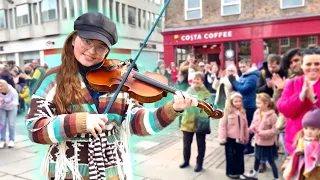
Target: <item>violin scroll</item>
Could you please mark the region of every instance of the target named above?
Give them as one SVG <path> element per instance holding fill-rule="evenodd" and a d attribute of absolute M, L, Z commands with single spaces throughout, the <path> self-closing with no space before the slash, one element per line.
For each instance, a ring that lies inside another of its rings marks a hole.
<path fill-rule="evenodd" d="M 205 101 L 201 100 L 198 100 L 198 104 L 197 107 L 205 111 L 207 115 L 208 113 L 209 117 L 216 119 L 220 119 L 222 118 L 224 114 L 222 113 L 224 112 L 219 109 L 214 110 L 210 104 Z"/>

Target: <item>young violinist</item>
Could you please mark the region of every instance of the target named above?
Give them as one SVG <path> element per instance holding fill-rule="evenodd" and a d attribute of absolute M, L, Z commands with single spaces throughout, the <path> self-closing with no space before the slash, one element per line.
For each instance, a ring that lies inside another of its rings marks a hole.
<path fill-rule="evenodd" d="M 99 92 L 89 86 L 86 75 L 88 71 L 100 68 L 106 59 L 113 45 L 117 43 L 118 37 L 115 23 L 101 13 L 86 13 L 77 18 L 74 23 L 74 31 L 66 38 L 62 52 L 62 65 L 48 71 L 43 78 L 32 96 L 29 112 L 27 116 L 26 125 L 32 142 L 48 145 L 48 150 L 42 166 L 42 173 L 50 179 L 97 180 L 115 180 L 132 179 L 128 153 L 128 136 L 132 133 L 140 136 L 144 136 L 156 133 L 171 123 L 184 109 L 197 104 L 198 100 L 179 90 L 174 96 L 174 100 L 157 109 L 146 109 L 138 104 L 134 99 L 129 98 L 127 92 L 120 92 L 107 115 L 103 114 L 113 94 Z"/>

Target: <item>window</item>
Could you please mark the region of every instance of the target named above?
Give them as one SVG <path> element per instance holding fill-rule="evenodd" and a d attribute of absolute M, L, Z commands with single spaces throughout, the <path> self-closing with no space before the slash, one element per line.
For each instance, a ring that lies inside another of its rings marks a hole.
<path fill-rule="evenodd" d="M 113 19 L 113 7 L 112 9 L 113 5 L 113 0 L 109 0 L 109 7 L 110 17 L 109 17 L 112 21 Z"/>
<path fill-rule="evenodd" d="M 305 4 L 304 0 L 280 0 L 280 5 L 281 9 L 292 8 L 301 7 L 305 5 Z"/>
<path fill-rule="evenodd" d="M 11 9 L 10 8 L 8 13 L 9 15 L 9 21 L 10 29 L 14 29 L 14 21 L 13 10 Z"/>
<path fill-rule="evenodd" d="M 308 43 L 311 44 L 316 44 L 316 36 L 308 36 Z"/>
<path fill-rule="evenodd" d="M 161 5 L 161 0 L 155 0 L 155 3 L 159 5 Z"/>
<path fill-rule="evenodd" d="M 20 5 L 16 7 L 16 22 L 18 27 L 21 26 L 27 25 L 30 24 L 30 8 L 29 4 L 22 4 L 24 5 Z"/>
<path fill-rule="evenodd" d="M 78 0 L 78 4 L 77 2 L 78 6 L 78 8 L 79 14 L 80 16 L 83 12 L 82 7 L 82 0 Z M 105 13 L 106 13 L 106 12 L 105 11 Z"/>
<path fill-rule="evenodd" d="M 33 8 L 34 20 L 34 24 L 36 24 L 37 26 L 38 22 L 38 3 L 33 3 Z"/>
<path fill-rule="evenodd" d="M 1 11 L 0 9 L 0 29 L 5 29 L 6 27 L 6 12 L 3 8 Z"/>
<path fill-rule="evenodd" d="M 75 17 L 75 11 L 74 4 L 74 0 L 69 0 L 70 12 L 70 16 L 71 18 Z"/>
<path fill-rule="evenodd" d="M 146 16 L 146 12 L 147 11 L 143 10 L 143 21 L 144 19 L 143 28 L 146 29 L 147 27 L 147 21 Z"/>
<path fill-rule="evenodd" d="M 116 2 L 116 10 L 115 8 L 116 12 L 116 21 L 119 22 L 120 22 L 119 12 L 120 4 L 119 2 Z"/>
<path fill-rule="evenodd" d="M 281 41 L 281 47 L 286 47 L 290 46 L 290 39 L 288 38 L 282 38 Z"/>
<path fill-rule="evenodd" d="M 158 21 L 156 29 L 157 29 L 157 32 L 161 32 L 162 30 L 162 17 L 160 17 L 159 21 Z M 155 20 L 159 17 L 159 15 L 155 15 L 155 19 L 156 18 Z"/>
<path fill-rule="evenodd" d="M 238 42 L 238 61 L 242 60 L 243 59 L 250 59 L 251 57 L 251 41 L 242 41 Z"/>
<path fill-rule="evenodd" d="M 124 4 L 122 4 L 122 16 L 123 24 L 125 24 L 125 20 L 126 18 L 125 13 L 126 5 Z"/>
<path fill-rule="evenodd" d="M 221 0 L 221 16 L 225 16 L 232 15 L 240 14 L 241 12 L 241 0 Z"/>
<path fill-rule="evenodd" d="M 128 24 L 135 26 L 136 26 L 136 8 L 129 6 L 128 7 Z"/>
<path fill-rule="evenodd" d="M 300 47 L 302 48 L 306 48 L 311 45 L 316 45 L 316 36 L 302 36 L 299 41 L 300 43 Z"/>
<path fill-rule="evenodd" d="M 141 9 L 138 9 L 138 27 L 141 27 Z"/>
<path fill-rule="evenodd" d="M 185 20 L 189 20 L 200 19 L 202 18 L 202 0 L 185 0 Z"/>
<path fill-rule="evenodd" d="M 58 19 L 57 4 L 57 0 L 45 0 L 41 2 L 41 8 L 42 20 L 43 22 Z"/>
<path fill-rule="evenodd" d="M 281 50 L 280 54 L 284 54 L 285 53 L 289 50 L 293 48 L 296 48 L 297 46 L 297 38 L 295 37 L 291 37 L 289 38 L 285 38 L 281 39 L 280 44 L 281 42 Z"/>
<path fill-rule="evenodd" d="M 67 19 L 67 3 L 66 5 L 67 1 L 68 0 L 62 0 L 61 4 L 62 2 L 62 19 Z"/>

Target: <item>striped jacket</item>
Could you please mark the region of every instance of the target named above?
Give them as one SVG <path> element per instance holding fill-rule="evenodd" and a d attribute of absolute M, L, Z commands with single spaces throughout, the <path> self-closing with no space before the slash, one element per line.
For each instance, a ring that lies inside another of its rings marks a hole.
<path fill-rule="evenodd" d="M 81 77 L 81 90 L 84 96 L 84 101 L 83 106 L 86 112 L 73 112 L 70 114 L 57 114 L 56 108 L 53 99 L 57 89 L 56 84 L 56 75 L 57 69 L 51 69 L 43 78 L 32 97 L 29 112 L 27 116 L 26 125 L 29 131 L 29 136 L 30 140 L 36 143 L 50 145 L 49 151 L 50 155 L 49 172 L 49 178 L 55 177 L 55 167 L 57 163 L 57 159 L 62 154 L 55 145 L 65 142 L 67 147 L 66 157 L 71 160 L 77 154 L 79 160 L 78 165 L 79 171 L 81 175 L 85 180 L 89 179 L 88 161 L 88 138 L 89 134 L 86 131 L 86 118 L 88 113 L 94 114 L 98 113 L 102 114 L 113 94 L 106 94 L 99 97 L 98 108 L 95 103 L 84 83 Z M 127 111 L 128 105 L 126 102 L 128 98 L 128 93 L 120 92 L 115 102 L 112 106 L 108 114 L 108 121 L 104 132 L 107 138 L 107 145 L 104 152 L 107 159 L 105 163 L 106 165 L 105 174 L 106 180 L 119 180 L 117 168 L 118 163 L 115 159 L 116 156 L 121 158 L 121 154 L 116 148 L 115 142 L 118 142 L 120 134 L 120 128 L 122 123 L 125 119 L 125 115 Z M 179 114 L 172 107 L 173 102 L 169 101 L 162 107 L 155 109 L 148 109 L 135 105 L 130 116 L 130 130 L 132 134 L 144 136 L 156 133 L 171 123 Z M 72 179 L 72 173 L 67 170 L 66 179 Z M 76 145 L 79 150 L 76 153 L 74 150 Z"/>

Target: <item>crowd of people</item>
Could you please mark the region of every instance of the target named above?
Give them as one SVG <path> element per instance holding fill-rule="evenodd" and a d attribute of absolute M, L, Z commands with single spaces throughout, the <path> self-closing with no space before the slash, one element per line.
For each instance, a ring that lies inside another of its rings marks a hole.
<path fill-rule="evenodd" d="M 283 154 L 287 158 L 281 169 L 285 179 L 320 179 L 320 173 L 320 102 L 317 97 L 320 93 L 320 48 L 314 46 L 304 49 L 295 48 L 288 51 L 282 56 L 270 54 L 265 61 L 257 65 L 253 64 L 247 59 L 240 60 L 237 68 L 235 64 L 230 64 L 223 70 L 215 63 L 197 62 L 193 54 L 189 54 L 187 61 L 183 62 L 177 70 L 173 63 L 176 73 L 170 73 L 171 67 L 166 71 L 161 62 L 163 75 L 169 77 L 176 76 L 177 80 L 171 82 L 175 87 L 189 92 L 199 92 L 194 95 L 201 99 L 206 99 L 217 108 L 224 110 L 224 116 L 219 123 L 219 138 L 220 144 L 225 146 L 226 166 L 226 175 L 233 179 L 240 179 L 257 178 L 259 173 L 265 172 L 267 168 L 266 162 L 270 164 L 275 179 L 279 179 L 278 167 L 275 162 L 278 158 L 278 154 Z M 183 153 L 184 161 L 180 167 L 184 168 L 189 166 L 191 144 L 193 135 L 196 134 L 197 138 L 198 153 L 195 171 L 198 172 L 202 170 L 203 160 L 205 152 L 205 135 L 210 133 L 210 120 L 204 121 L 200 112 L 187 110 L 180 119 L 180 128 L 183 133 Z M 248 174 L 244 174 L 244 155 L 255 154 L 255 160 L 253 167 Z"/>
<path fill-rule="evenodd" d="M 23 71 L 18 65 L 11 68 L 6 65 L 0 64 L 0 128 L 1 134 L 0 149 L 5 147 L 12 148 L 14 147 L 15 139 L 15 126 L 16 118 L 18 114 L 23 114 L 25 115 L 29 107 L 32 94 L 37 85 L 45 73 L 47 68 L 46 66 L 41 67 L 39 61 L 40 60 L 33 60 L 32 63 L 26 63 Z M 7 144 L 6 138 L 7 126 L 9 131 L 9 141 Z"/>

